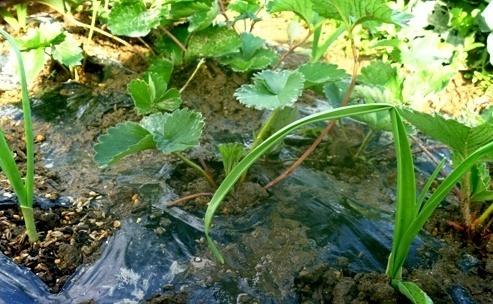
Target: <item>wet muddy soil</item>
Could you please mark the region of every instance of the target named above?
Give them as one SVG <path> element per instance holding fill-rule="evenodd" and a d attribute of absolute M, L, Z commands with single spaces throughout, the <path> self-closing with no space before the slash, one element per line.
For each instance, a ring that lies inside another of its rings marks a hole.
<path fill-rule="evenodd" d="M 65 203 L 43 209 L 36 206 L 36 218 L 41 242 L 33 245 L 29 244 L 23 231 L 23 222 L 17 207 L 9 205 L 0 205 L 0 250 L 15 261 L 26 266 L 37 275 L 55 292 L 59 291 L 78 265 L 95 261 L 101 244 L 119 227 L 119 220 L 147 209 L 146 199 L 138 197 L 138 189 L 120 186 L 115 176 L 137 164 L 159 168 L 166 162 L 177 166 L 170 184 L 181 195 L 213 191 L 198 177 L 173 160 L 168 159 L 160 153 L 149 151 L 142 153 L 132 162 L 121 164 L 117 169 L 99 170 L 91 159 L 92 147 L 98 135 L 117 122 L 140 119 L 127 104 L 116 102 L 90 118 L 73 118 L 62 123 L 63 114 L 53 117 L 54 121 L 38 120 L 35 127 L 37 141 L 36 195 L 47 200 Z M 457 299 L 470 297 L 475 303 L 489 303 L 493 297 L 491 282 L 493 278 L 493 242 L 491 238 L 481 243 L 465 243 L 443 218 L 457 219 L 458 210 L 456 201 L 438 210 L 425 229 L 442 240 L 442 248 L 435 262 L 427 268 L 405 270 L 404 279 L 413 281 L 423 288 L 436 303 L 464 303 Z M 218 180 L 222 178 L 219 162 L 212 147 L 218 143 L 238 140 L 244 143 L 251 142 L 252 133 L 260 124 L 264 116 L 261 112 L 241 106 L 232 96 L 236 88 L 249 80 L 248 76 L 235 73 L 209 60 L 182 95 L 185 105 L 203 113 L 206 121 L 206 128 L 200 147 L 190 152 L 192 158 L 205 160 Z M 353 273 L 343 255 L 336 262 L 316 263 L 309 252 L 297 256 L 298 273 L 278 274 L 279 285 L 286 275 L 292 275 L 295 283 L 292 289 L 300 303 L 406 303 L 404 299 L 391 288 L 387 276 L 375 273 Z M 394 208 L 393 192 L 395 173 L 392 158 L 385 158 L 349 161 L 348 148 L 358 147 L 364 131 L 360 125 L 346 126 L 358 135 L 355 142 L 342 142 L 336 132 L 326 140 L 307 163 L 312 169 L 323 171 L 350 197 L 372 197 L 371 203 L 381 210 L 389 211 Z M 116 59 L 123 64 L 109 67 L 95 60 L 88 69 L 79 71 L 79 80 L 89 88 L 79 87 L 73 92 L 65 86 L 57 92 L 71 97 L 81 89 L 91 97 L 125 92 L 127 82 L 146 69 L 146 62 L 135 54 L 135 49 L 128 50 L 112 42 L 96 37 L 87 50 L 96 57 L 100 54 L 120 54 Z M 251 176 L 246 186 L 235 191 L 222 207 L 222 212 L 232 216 L 256 205 L 269 195 L 261 186 L 274 176 Z M 465 108 L 471 94 L 477 97 L 481 93 L 458 76 L 440 99 L 429 101 L 429 107 L 456 115 Z M 269 234 L 293 252 L 300 253 L 308 241 L 304 230 L 295 223 L 278 219 L 272 221 L 286 225 L 277 230 L 278 234 Z M 21 121 L 3 118 L 2 126 L 16 155 L 16 161 L 21 168 L 25 159 Z M 268 233 L 259 227 L 254 234 L 246 234 L 243 241 L 262 252 L 270 251 Z M 163 290 L 163 294 L 146 300 L 151 303 L 187 303 L 187 295 Z M 52 72 L 48 70 L 33 89 L 32 96 L 38 97 L 49 88 L 56 87 L 61 78 L 49 78 Z M 185 83 L 195 67 L 191 66 L 177 71 L 170 85 L 179 88 Z M 208 201 L 208 196 L 189 201 L 179 208 L 193 210 L 204 210 Z M 64 154 L 78 154 L 79 163 L 62 164 L 56 157 L 68 159 Z M 0 184 L 4 197 L 8 199 L 12 190 L 2 174 Z M 317 94 L 309 91 L 301 97 L 301 104 L 310 105 Z M 271 256 L 268 264 L 282 268 L 287 261 Z M 18 102 L 18 94 L 3 91 L 2 98 Z M 72 136 L 56 135 L 55 128 L 66 128 Z M 290 231 L 296 231 L 295 239 L 288 237 Z M 232 246 L 229 252 L 242 251 Z M 85 102 L 100 102 L 89 98 Z M 295 154 L 302 149 L 292 148 Z M 238 201 L 247 202 L 238 206 Z M 55 161 L 51 155 L 55 151 Z"/>

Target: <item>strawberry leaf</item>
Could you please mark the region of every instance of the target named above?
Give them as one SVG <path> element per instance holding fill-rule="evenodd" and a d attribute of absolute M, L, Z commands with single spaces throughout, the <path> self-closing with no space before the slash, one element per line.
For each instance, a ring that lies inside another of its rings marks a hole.
<path fill-rule="evenodd" d="M 176 110 L 172 113 L 155 113 L 143 118 L 141 122 L 141 126 L 151 133 L 158 149 L 167 154 L 183 151 L 187 149 L 198 145 L 204 123 L 201 114 L 196 112 L 185 109 L 180 110 Z"/>
<path fill-rule="evenodd" d="M 151 29 L 156 28 L 160 22 L 160 11 L 154 8 L 147 11 L 145 4 L 142 0 L 122 0 L 114 4 L 108 16 L 108 27 L 112 34 L 133 37 L 142 37 L 147 35 Z"/>
<path fill-rule="evenodd" d="M 99 143 L 94 146 L 95 155 L 94 156 L 94 161 L 102 168 L 109 166 L 125 156 L 147 149 L 151 149 L 156 147 L 156 145 L 151 134 L 137 123 L 131 122 L 127 122 L 125 123 L 120 123 L 115 126 L 108 129 L 107 133 L 98 137 Z"/>
<path fill-rule="evenodd" d="M 298 98 L 301 95 L 304 83 L 304 78 L 303 74 L 297 71 L 275 71 L 265 70 L 254 75 L 254 85 L 244 85 L 237 89 L 235 95 L 240 102 L 244 105 L 258 109 L 268 109 L 272 110 L 278 108 L 282 108 L 293 104 Z"/>

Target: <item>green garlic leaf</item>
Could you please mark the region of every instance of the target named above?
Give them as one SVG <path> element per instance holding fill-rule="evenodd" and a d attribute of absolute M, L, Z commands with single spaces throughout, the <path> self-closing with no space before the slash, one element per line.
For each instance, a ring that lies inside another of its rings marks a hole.
<path fill-rule="evenodd" d="M 301 95 L 304 83 L 304 76 L 300 72 L 294 71 L 275 71 L 265 70 L 254 75 L 254 85 L 243 85 L 237 89 L 235 95 L 240 102 L 245 105 L 250 107 L 254 107 L 259 110 L 264 109 L 274 110 L 274 109 L 292 105 L 298 98 Z"/>
<path fill-rule="evenodd" d="M 108 17 L 108 28 L 112 34 L 133 37 L 142 37 L 147 35 L 150 31 L 158 26 L 160 22 L 160 11 L 156 9 L 147 10 L 145 4 L 142 0 L 122 0 L 114 4 Z"/>
<path fill-rule="evenodd" d="M 156 113 L 143 118 L 140 125 L 152 134 L 155 142 L 157 143 L 157 148 L 166 154 L 183 151 L 187 149 L 198 145 L 204 123 L 201 114 L 196 112 L 185 109 L 180 110 L 176 110 L 172 113 Z"/>
<path fill-rule="evenodd" d="M 399 280 L 394 279 L 393 281 L 392 279 L 392 285 L 394 286 L 413 303 L 418 304 L 433 304 L 433 302 L 425 292 L 419 287 L 415 284 L 411 282 L 403 282 Z"/>
<path fill-rule="evenodd" d="M 486 144 L 491 142 L 491 138 L 493 138 L 493 124 L 487 122 L 474 126 L 468 126 L 454 119 L 448 119 L 438 114 L 429 114 L 405 108 L 399 108 L 399 114 L 404 118 L 424 133 L 434 138 L 450 147 L 454 154 L 454 158 L 460 162 L 466 158 L 478 149 Z M 493 155 L 487 155 L 484 159 L 489 161 L 493 160 Z M 454 161 L 454 166 L 459 164 Z"/>
<path fill-rule="evenodd" d="M 73 37 L 72 35 L 66 35 L 64 41 L 58 44 L 52 45 L 51 52 L 53 58 L 57 61 L 66 66 L 76 66 L 81 65 L 81 61 L 83 58 L 82 50 L 79 46 L 77 41 Z"/>
<path fill-rule="evenodd" d="M 305 79 L 305 88 L 309 88 L 318 84 L 322 84 L 330 82 L 337 82 L 346 79 L 350 78 L 350 75 L 346 73 L 346 71 L 342 69 L 338 69 L 337 65 L 320 62 L 310 62 L 301 66 L 296 70 L 303 74 Z"/>
<path fill-rule="evenodd" d="M 394 11 L 388 7 L 384 0 L 310 0 L 313 4 L 313 9 L 320 14 L 320 16 L 331 19 L 341 20 L 350 25 L 354 25 L 362 23 L 367 26 L 368 21 L 375 21 L 381 23 L 389 23 L 401 26 L 406 26 L 406 22 L 413 16 L 410 15 Z"/>
<path fill-rule="evenodd" d="M 191 37 L 188 46 L 188 50 L 185 54 L 185 60 L 188 61 L 194 60 L 198 58 L 207 58 L 218 57 L 235 52 L 237 52 L 242 43 L 241 39 L 234 29 L 229 29 L 226 27 L 212 26 L 214 27 L 209 27 L 199 32 L 194 33 Z"/>
<path fill-rule="evenodd" d="M 48 58 L 43 48 L 38 48 L 36 49 L 32 49 L 27 52 L 23 52 L 21 53 L 25 67 L 26 76 L 26 80 L 29 86 L 33 84 L 32 81 L 44 67 L 45 63 L 45 58 Z M 20 69 L 16 64 L 16 70 Z"/>
<path fill-rule="evenodd" d="M 155 148 L 156 144 L 153 139 L 152 135 L 138 124 L 133 122 L 127 122 L 125 123 L 120 123 L 115 126 L 108 129 L 106 134 L 99 136 L 98 139 L 99 143 L 94 146 L 95 153 L 93 160 L 102 168 L 109 166 L 127 155 L 133 154 L 143 150 Z"/>
<path fill-rule="evenodd" d="M 269 13 L 274 13 L 286 11 L 293 12 L 298 16 L 303 19 L 306 23 L 310 25 L 314 24 L 315 20 L 315 14 L 312 8 L 312 2 L 309 0 L 274 0 L 267 3 L 266 7 Z"/>

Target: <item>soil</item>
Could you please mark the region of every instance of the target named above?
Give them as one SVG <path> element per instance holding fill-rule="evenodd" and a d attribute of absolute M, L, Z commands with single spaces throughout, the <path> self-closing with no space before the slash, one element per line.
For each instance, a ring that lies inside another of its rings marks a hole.
<path fill-rule="evenodd" d="M 144 198 L 138 198 L 137 189 L 119 186 L 117 179 L 110 176 L 117 171 L 110 168 L 102 179 L 100 170 L 86 157 L 82 163 L 49 167 L 46 144 L 56 144 L 58 155 L 77 150 L 90 153 L 98 135 L 118 122 L 140 119 L 132 109 L 123 103 L 116 102 L 93 117 L 80 119 L 71 126 L 80 137 L 54 137 L 61 118 L 51 122 L 42 120 L 36 121 L 36 195 L 55 203 L 65 202 L 45 209 L 35 207 L 36 223 L 40 239 L 39 243 L 29 244 L 25 234 L 23 221 L 17 206 L 1 204 L 0 209 L 0 250 L 15 261 L 28 267 L 44 281 L 53 292 L 58 292 L 69 277 L 79 265 L 96 261 L 100 244 L 119 227 L 119 220 L 149 208 Z M 436 303 L 449 303 L 468 295 L 477 303 L 489 303 L 493 297 L 491 282 L 493 278 L 493 241 L 491 237 L 475 242 L 463 242 L 461 236 L 444 218 L 459 222 L 457 203 L 453 201 L 450 205 L 439 208 L 425 229 L 443 240 L 443 247 L 436 262 L 430 268 L 409 270 L 404 273 L 404 279 L 415 282 L 425 290 Z M 231 71 L 209 60 L 183 93 L 184 106 L 200 111 L 205 116 L 206 128 L 200 147 L 189 153 L 194 160 L 203 159 L 219 182 L 223 178 L 213 147 L 219 142 L 240 140 L 246 143 L 251 141 L 251 130 L 258 129 L 264 113 L 242 106 L 234 100 L 233 93 L 239 85 L 248 82 L 248 76 Z M 311 168 L 327 172 L 337 187 L 342 188 L 349 197 L 378 197 L 378 208 L 387 211 L 393 210 L 393 186 L 395 182 L 395 170 L 391 156 L 353 162 L 348 151 L 355 149 L 362 141 L 364 130 L 359 124 L 344 126 L 355 136 L 349 141 L 341 141 L 343 130 L 337 130 L 328 137 L 307 163 Z M 301 303 L 403 303 L 407 301 L 390 287 L 389 280 L 385 275 L 375 273 L 363 274 L 350 272 L 345 257 L 340 257 L 335 268 L 327 263 L 313 264 L 311 257 L 305 257 L 306 266 L 296 275 L 296 292 Z M 57 89 L 58 94 L 72 96 L 84 92 L 92 96 L 108 96 L 114 93 L 125 93 L 127 83 L 146 69 L 147 63 L 139 54 L 147 54 L 147 49 L 138 42 L 130 39 L 133 47 L 125 47 L 97 35 L 83 47 L 90 56 L 85 69 L 78 68 L 78 82 L 86 86 L 65 85 Z M 455 116 L 461 116 L 467 107 L 479 110 L 491 101 L 491 97 L 483 95 L 481 89 L 467 82 L 459 74 L 445 91 L 425 103 L 426 111 L 436 110 Z M 138 155 L 137 161 L 148 166 L 160 166 L 164 160 L 177 165 L 171 185 L 181 196 L 214 191 L 197 174 L 156 152 L 147 151 Z M 248 182 L 229 196 L 220 211 L 229 214 L 241 213 L 269 195 L 262 187 L 266 178 L 251 175 Z M 1 125 L 16 156 L 16 162 L 24 171 L 25 151 L 21 121 L 3 118 Z M 59 66 L 49 64 L 31 89 L 31 96 L 38 97 L 58 86 L 69 77 Z M 187 294 L 165 291 L 160 295 L 156 295 L 146 301 L 150 303 L 187 303 Z M 170 86 L 180 88 L 188 79 L 196 67 L 189 66 L 176 70 Z M 205 196 L 187 202 L 180 207 L 186 209 L 205 209 L 209 199 Z M 19 102 L 18 91 L 0 91 L 2 102 Z M 0 178 L 0 188 L 4 197 L 11 196 L 11 188 L 3 174 Z M 301 104 L 310 105 L 318 94 L 306 91 L 301 99 Z M 307 57 L 294 54 L 286 66 L 296 66 Z M 283 37 L 277 32 L 271 31 L 274 27 L 266 21 L 268 31 L 258 28 L 261 33 L 268 33 L 274 37 Z M 85 33 L 76 27 L 70 27 L 70 31 L 82 42 Z M 348 57 L 327 58 L 331 62 L 348 62 Z M 121 164 L 118 170 L 124 170 L 135 164 Z M 302 147 L 290 147 L 295 151 L 302 151 Z M 246 238 L 248 242 L 255 243 L 259 240 Z M 88 16 L 75 16 L 81 21 Z M 267 250 L 268 244 L 259 244 Z"/>

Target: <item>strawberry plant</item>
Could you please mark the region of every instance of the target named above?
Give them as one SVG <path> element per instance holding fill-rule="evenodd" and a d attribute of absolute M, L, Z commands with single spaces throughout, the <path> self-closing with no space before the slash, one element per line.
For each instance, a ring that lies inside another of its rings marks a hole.
<path fill-rule="evenodd" d="M 214 189 L 216 186 L 214 180 L 199 166 L 184 156 L 180 153 L 198 145 L 204 123 L 201 114 L 193 111 L 183 109 L 168 113 L 155 113 L 145 117 L 138 123 L 131 122 L 121 123 L 107 130 L 107 134 L 101 135 L 98 139 L 99 143 L 94 146 L 95 155 L 94 160 L 102 169 L 116 162 L 126 156 L 148 149 L 157 149 L 168 155 L 172 155 L 183 161 L 187 165 L 198 171 L 209 183 Z"/>
<path fill-rule="evenodd" d="M 62 30 L 62 24 L 46 22 L 40 24 L 38 28 L 31 29 L 26 36 L 17 41 L 23 54 L 24 61 L 29 63 L 26 71 L 27 75 L 28 83 L 39 73 L 44 66 L 46 61 L 46 55 L 50 56 L 64 67 L 66 66 L 71 69 L 75 66 L 80 65 L 83 57 L 82 51 L 73 37 L 68 33 Z"/>

